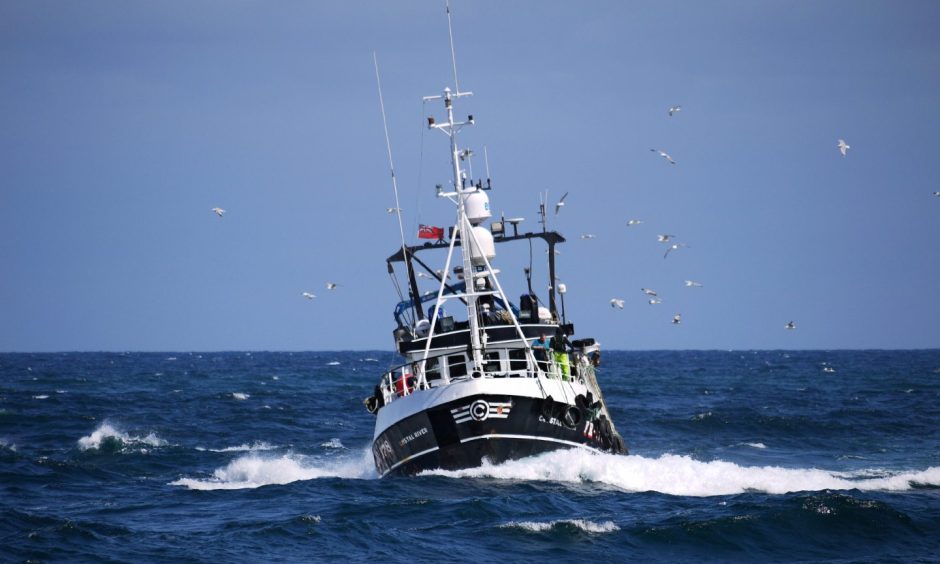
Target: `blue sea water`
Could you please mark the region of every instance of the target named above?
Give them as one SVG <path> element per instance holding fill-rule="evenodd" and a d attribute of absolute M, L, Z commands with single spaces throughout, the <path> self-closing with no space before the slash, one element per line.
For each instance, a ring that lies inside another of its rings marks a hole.
<path fill-rule="evenodd" d="M 903 561 L 934 560 L 940 556 L 940 351 L 889 351 L 606 352 L 599 377 L 616 424 L 632 451 L 625 458 L 569 451 L 459 472 L 434 472 L 411 478 L 377 479 L 368 449 L 374 421 L 360 403 L 395 357 L 378 352 L 260 353 L 81 353 L 0 355 L 0 561 L 148 561 L 483 560 L 513 561 L 568 558 L 591 560 Z"/>

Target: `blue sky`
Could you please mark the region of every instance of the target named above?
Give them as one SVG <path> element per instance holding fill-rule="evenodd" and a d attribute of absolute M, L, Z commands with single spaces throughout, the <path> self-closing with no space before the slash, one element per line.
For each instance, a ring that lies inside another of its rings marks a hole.
<path fill-rule="evenodd" d="M 475 92 L 457 107 L 478 122 L 461 140 L 480 154 L 487 145 L 493 182 L 491 206 L 535 230 L 538 192 L 548 190 L 551 201 L 568 191 L 567 206 L 551 224 L 569 239 L 559 258 L 560 275 L 569 288 L 566 305 L 579 337 L 594 336 L 608 349 L 919 348 L 940 346 L 940 253 L 940 162 L 935 132 L 940 128 L 940 4 L 933 2 L 558 2 L 456 1 L 453 10 L 460 88 Z M 453 206 L 434 197 L 434 185 L 449 180 L 446 137 L 425 128 L 425 116 L 443 112 L 420 101 L 453 84 L 443 2 L 56 2 L 12 0 L 0 4 L 0 351 L 391 349 L 395 295 L 383 262 L 398 246 L 398 225 L 384 210 L 393 204 L 372 60 L 378 54 L 407 234 L 413 243 L 418 223 L 452 223 Z M 521 270 L 529 249 L 499 249 L 495 263 L 511 296 L 524 292 Z M 658 233 L 674 234 L 689 246 L 664 259 Z M 648 306 L 640 287 L 657 289 L 664 303 Z M 675 167 L 648 151 L 662 147 L 679 162 Z M 852 146 L 844 159 L 835 147 L 839 137 Z M 627 300 L 624 311 L 608 306 L 613 297 Z M 670 118 L 665 111 L 677 103 L 683 111 Z M 209 210 L 218 205 L 228 211 L 221 219 Z M 700 281 L 702 288 L 684 288 L 685 279 Z M 328 293 L 327 280 L 342 285 Z M 645 222 L 627 229 L 631 217 Z"/>

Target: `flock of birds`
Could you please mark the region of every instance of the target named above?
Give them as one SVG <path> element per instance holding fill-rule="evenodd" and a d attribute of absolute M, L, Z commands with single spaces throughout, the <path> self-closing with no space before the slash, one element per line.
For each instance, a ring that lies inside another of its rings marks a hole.
<path fill-rule="evenodd" d="M 675 235 L 669 234 L 657 234 L 657 241 L 667 245 L 663 258 L 668 258 L 669 254 L 682 248 L 689 248 L 688 244 L 673 242 Z M 662 299 L 658 296 L 657 292 L 649 288 L 641 288 L 642 293 L 648 298 L 648 305 L 657 305 L 662 303 Z M 664 150 L 651 147 L 650 151 L 665 159 L 670 165 L 677 165 L 676 160 Z M 842 157 L 846 157 L 848 151 L 851 147 L 844 139 L 838 138 L 836 146 Z M 555 204 L 554 212 L 556 217 L 565 205 L 565 200 L 570 193 L 566 192 Z M 621 298 L 612 298 L 609 303 L 612 308 L 618 309 L 625 309 L 625 300 Z M 680 105 L 676 105 L 668 108 L 667 113 L 670 118 L 682 110 Z M 214 207 L 209 210 L 221 218 L 227 212 L 224 208 Z M 702 287 L 701 283 L 691 280 L 685 280 L 685 287 L 690 288 Z M 640 219 L 631 219 L 625 224 L 629 227 L 634 227 L 645 223 Z M 682 321 L 681 313 L 677 313 L 672 317 L 671 324 L 680 325 Z M 391 214 L 404 212 L 400 207 L 387 207 L 386 212 Z M 318 297 L 311 292 L 303 291 L 301 297 L 311 300 Z M 327 282 L 325 286 L 328 291 L 334 290 L 340 285 L 334 282 Z M 787 330 L 796 330 L 796 323 L 791 320 L 783 326 Z M 596 239 L 596 235 L 587 233 L 580 236 L 582 240 Z M 433 278 L 426 273 L 418 272 L 417 276 L 423 278 Z M 434 272 L 440 277 L 445 275 L 442 269 Z M 940 191 L 934 191 L 933 196 L 940 197 Z M 445 276 L 450 279 L 449 273 Z"/>
<path fill-rule="evenodd" d="M 673 252 L 683 248 L 690 248 L 687 244 L 679 242 L 673 242 L 675 235 L 669 234 L 660 234 L 656 236 L 659 242 L 667 245 L 663 256 L 664 260 Z M 641 288 L 642 292 L 647 296 L 649 305 L 656 305 L 661 304 L 662 300 L 654 290 L 647 288 Z M 650 151 L 656 154 L 672 165 L 676 165 L 677 161 L 666 151 L 658 148 L 650 148 Z M 836 146 L 842 156 L 846 158 L 848 150 L 852 147 L 844 139 L 838 138 Z M 625 305 L 625 300 L 621 298 L 611 298 L 610 303 L 611 308 L 624 309 Z M 667 112 L 669 117 L 673 117 L 682 109 L 679 104 L 668 108 Z M 643 224 L 642 219 L 629 219 L 626 224 L 629 228 Z M 685 287 L 689 288 L 702 287 L 701 283 L 691 280 L 685 280 Z M 676 313 L 671 319 L 672 325 L 679 325 L 682 321 L 681 313 Z M 558 211 L 564 206 L 564 198 L 568 196 L 567 192 L 556 205 L 555 211 L 557 216 Z M 784 325 L 785 330 L 796 330 L 796 324 L 792 320 Z M 581 240 L 588 240 L 596 238 L 595 234 L 581 234 Z M 934 192 L 934 195 L 940 197 L 940 192 Z"/>

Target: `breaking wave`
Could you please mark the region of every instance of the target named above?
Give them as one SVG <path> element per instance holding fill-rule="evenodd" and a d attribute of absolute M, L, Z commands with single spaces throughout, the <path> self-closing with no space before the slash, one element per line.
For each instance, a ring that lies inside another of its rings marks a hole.
<path fill-rule="evenodd" d="M 671 495 L 701 497 L 757 492 L 776 494 L 805 491 L 838 490 L 852 490 L 906 491 L 919 486 L 940 487 L 940 467 L 931 467 L 921 471 L 892 471 L 873 469 L 851 472 L 836 472 L 812 468 L 805 469 L 768 466 L 744 466 L 719 460 L 707 462 L 697 461 L 688 456 L 664 455 L 658 457 L 599 455 L 573 450 L 555 451 L 534 457 L 496 465 L 486 464 L 477 468 L 453 471 L 435 470 L 421 473 L 456 478 L 487 478 L 581 483 L 597 482 L 634 492 L 654 491 Z"/>
<path fill-rule="evenodd" d="M 281 448 L 263 441 L 256 441 L 252 443 L 245 443 L 241 445 L 228 447 L 217 449 L 201 447 L 195 447 L 196 450 L 201 451 L 205 451 L 221 453 L 236 452 L 245 452 L 264 451 L 275 450 Z"/>
<path fill-rule="evenodd" d="M 130 435 L 119 430 L 107 422 L 103 422 L 93 433 L 78 440 L 78 446 L 83 451 L 95 449 L 116 451 L 131 446 L 141 447 L 141 445 L 153 447 L 167 446 L 167 442 L 152 432 L 143 437 Z"/>
<path fill-rule="evenodd" d="M 288 454 L 277 457 L 266 457 L 255 454 L 244 455 L 234 460 L 224 467 L 216 469 L 210 477 L 204 479 L 188 478 L 181 478 L 168 484 L 182 486 L 196 490 L 252 489 L 267 485 L 280 485 L 300 481 L 324 478 L 365 479 L 376 479 L 371 450 L 365 449 L 359 456 L 341 459 L 332 459 L 328 461 L 294 454 Z"/>
<path fill-rule="evenodd" d="M 589 533 L 605 533 L 614 532 L 621 529 L 611 521 L 607 521 L 599 523 L 581 519 L 572 519 L 570 520 L 557 520 L 546 522 L 536 522 L 528 521 L 518 522 L 512 521 L 499 526 L 502 528 L 514 528 L 534 532 L 554 531 L 566 529 L 574 529 Z"/>

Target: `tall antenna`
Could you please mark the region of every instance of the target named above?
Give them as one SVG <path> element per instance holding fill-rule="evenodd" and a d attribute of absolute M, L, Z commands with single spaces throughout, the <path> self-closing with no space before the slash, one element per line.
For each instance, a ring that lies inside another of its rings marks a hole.
<path fill-rule="evenodd" d="M 386 115 L 384 107 L 384 100 L 382 92 L 376 53 L 373 51 L 373 56 L 382 116 L 391 176 L 395 200 L 395 205 L 400 232 L 401 236 L 402 248 L 406 249 L 406 243 L 403 230 L 403 224 L 396 178 L 394 168 Z"/>
<path fill-rule="evenodd" d="M 446 9 L 448 21 L 448 26 L 452 59 L 452 64 L 454 75 L 454 79 L 455 93 L 459 94 L 460 92 L 457 76 L 457 71 L 452 26 L 452 18 L 449 4 L 449 0 L 446 1 Z"/>

